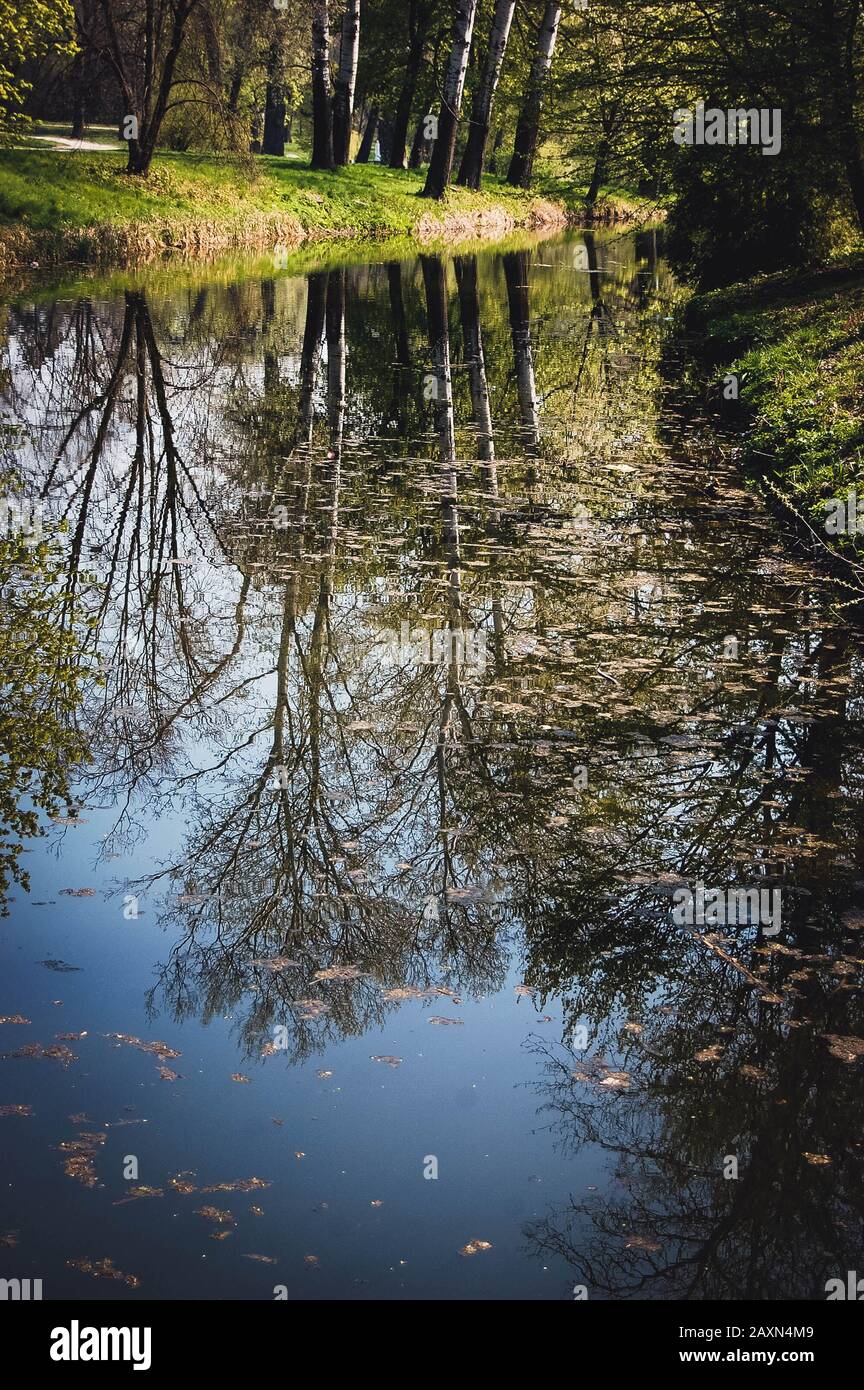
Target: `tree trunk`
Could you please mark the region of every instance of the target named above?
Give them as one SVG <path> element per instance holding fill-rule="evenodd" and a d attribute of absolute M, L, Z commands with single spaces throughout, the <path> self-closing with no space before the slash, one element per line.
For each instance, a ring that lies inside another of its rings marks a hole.
<path fill-rule="evenodd" d="M 332 170 L 334 166 L 332 116 L 329 59 L 329 15 L 328 0 L 313 0 L 312 13 L 312 86 L 313 134 L 311 168 Z"/>
<path fill-rule="evenodd" d="M 417 124 L 408 163 L 408 168 L 412 170 L 419 169 L 422 164 L 425 145 L 426 144 L 424 131 L 425 125 L 425 118 L 422 118 Z"/>
<path fill-rule="evenodd" d="M 355 162 L 359 164 L 368 164 L 374 145 L 379 114 L 378 107 L 372 107 L 369 112 L 361 144 Z"/>
<path fill-rule="evenodd" d="M 515 10 L 516 0 L 497 0 L 490 36 L 489 46 L 480 82 L 475 92 L 472 108 L 467 142 L 464 150 L 457 182 L 461 185 L 479 190 L 488 139 L 493 101 L 499 80 Z"/>
<path fill-rule="evenodd" d="M 271 45 L 268 53 L 262 154 L 280 156 L 284 155 L 285 102 L 284 93 L 284 59 L 280 42 L 276 39 Z"/>
<path fill-rule="evenodd" d="M 352 121 L 359 54 L 360 30 L 360 10 L 361 0 L 348 0 L 342 23 L 339 71 L 334 87 L 333 108 L 333 146 L 334 162 L 338 167 L 349 163 Z"/>
<path fill-rule="evenodd" d="M 455 149 L 458 123 L 477 7 L 477 0 L 456 0 L 456 16 L 453 29 L 453 43 L 445 74 L 441 107 L 438 119 L 438 132 L 423 193 L 424 197 L 442 198 L 450 182 Z"/>
<path fill-rule="evenodd" d="M 427 3 L 418 6 L 417 0 L 412 0 L 409 12 L 409 46 L 407 63 L 397 103 L 393 127 L 393 140 L 389 167 L 404 168 L 408 129 L 432 14 L 432 6 Z"/>
<path fill-rule="evenodd" d="M 548 0 L 538 36 L 537 46 L 528 84 L 518 122 L 514 150 L 506 180 L 516 187 L 529 188 L 539 136 L 540 119 L 543 97 L 550 73 L 563 7 L 562 0 Z"/>

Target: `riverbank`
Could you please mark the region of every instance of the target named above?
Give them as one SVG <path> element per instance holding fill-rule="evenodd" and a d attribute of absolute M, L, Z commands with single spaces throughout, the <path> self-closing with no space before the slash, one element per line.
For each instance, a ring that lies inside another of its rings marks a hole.
<path fill-rule="evenodd" d="M 124 153 L 35 150 L 27 148 L 0 152 L 0 270 L 39 261 L 40 266 L 70 260 L 116 262 L 150 258 L 169 252 L 214 256 L 235 248 L 248 251 L 297 246 L 307 241 L 409 237 L 424 244 L 503 236 L 517 229 L 552 229 L 586 222 L 578 194 L 550 197 L 515 189 L 496 179 L 486 179 L 480 193 L 453 187 L 441 203 L 419 199 L 424 173 L 394 170 L 375 165 L 352 165 L 333 173 L 313 171 L 299 161 L 265 157 L 235 158 L 168 153 L 158 155 L 146 181 L 126 177 Z M 607 190 L 598 201 L 592 221 L 601 224 L 643 221 L 657 212 L 652 205 L 634 195 Z"/>
<path fill-rule="evenodd" d="M 858 253 L 806 274 L 779 274 L 694 298 L 686 308 L 685 325 L 695 342 L 700 374 L 711 377 L 707 393 L 725 422 L 734 425 L 745 471 L 762 485 L 770 496 L 792 513 L 817 549 L 826 547 L 857 575 L 864 558 L 864 537 L 850 524 L 850 495 L 856 491 L 864 524 L 864 254 Z"/>

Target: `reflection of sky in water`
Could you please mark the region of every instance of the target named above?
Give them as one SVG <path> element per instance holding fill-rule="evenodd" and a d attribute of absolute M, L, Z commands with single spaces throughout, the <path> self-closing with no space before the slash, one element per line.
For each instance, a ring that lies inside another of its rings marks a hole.
<path fill-rule="evenodd" d="M 32 1023 L 0 1025 L 0 1105 L 32 1104 L 33 1117 L 0 1116 L 9 1182 L 0 1206 L 1 1272 L 44 1279 L 46 1297 L 134 1296 L 119 1282 L 89 1280 L 66 1260 L 107 1258 L 141 1280 L 141 1297 L 268 1297 L 283 1282 L 292 1297 L 569 1297 L 576 1281 L 597 1297 L 721 1297 L 762 1296 L 812 1295 L 853 1257 L 846 1246 L 862 1200 L 855 1123 L 861 771 L 858 640 L 831 610 L 832 593 L 780 546 L 772 523 L 672 410 L 657 416 L 657 323 L 672 291 L 651 234 L 546 243 L 541 256 L 487 254 L 476 263 L 357 267 L 325 276 L 208 284 L 12 310 L 8 407 L 33 428 L 33 448 L 18 451 L 26 482 L 46 488 L 49 515 L 68 514 L 67 551 L 108 586 L 80 584 L 57 615 L 103 663 L 105 685 L 88 684 L 80 717 L 94 756 L 79 786 L 82 821 L 26 847 L 32 892 L 13 891 L 0 1009 Z M 776 944 L 749 926 L 695 939 L 672 924 L 669 907 L 676 884 L 781 886 L 784 932 Z M 420 663 L 389 635 L 482 631 L 485 662 Z M 82 1130 L 107 1136 L 95 1152 L 96 1189 L 63 1174 L 63 1150 Z M 7 1054 L 85 1029 L 72 1064 Z M 123 1155 L 138 1155 L 138 1183 L 164 1192 L 124 1203 Z M 181 1056 L 165 1059 L 104 1035 L 162 1041 Z M 254 1176 L 271 1187 L 204 1194 L 200 1189 Z M 189 1169 L 198 1190 L 184 1196 L 165 1184 Z M 195 1213 L 204 1205 L 233 1213 L 221 1228 Z M 100 434 L 106 382 L 124 359 Z M 260 1055 L 282 1025 L 288 1051 Z M 721 1177 L 727 1155 L 739 1156 L 738 1182 Z M 135 893 L 141 915 L 124 918 L 124 895 Z M 423 1179 L 425 1156 L 438 1158 L 439 1179 Z M 427 399 L 429 375 L 453 391 Z M 321 976 L 354 964 L 358 978 Z M 460 1258 L 471 1240 L 493 1246 Z"/>

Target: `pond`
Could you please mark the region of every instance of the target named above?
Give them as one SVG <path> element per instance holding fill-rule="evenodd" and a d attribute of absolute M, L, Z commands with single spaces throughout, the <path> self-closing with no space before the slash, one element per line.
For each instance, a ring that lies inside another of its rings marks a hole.
<path fill-rule="evenodd" d="M 815 573 L 724 452 L 706 442 L 697 401 L 688 400 L 672 314 L 679 296 L 655 230 L 519 240 L 468 256 L 331 257 L 302 274 L 284 258 L 29 286 L 4 308 L 2 406 L 8 505 L 0 555 L 3 679 L 0 880 L 9 915 L 0 924 L 0 1276 L 42 1279 L 44 1299 L 815 1299 L 859 1262 L 863 1200 L 861 935 L 864 930 L 862 644 L 843 585 Z"/>

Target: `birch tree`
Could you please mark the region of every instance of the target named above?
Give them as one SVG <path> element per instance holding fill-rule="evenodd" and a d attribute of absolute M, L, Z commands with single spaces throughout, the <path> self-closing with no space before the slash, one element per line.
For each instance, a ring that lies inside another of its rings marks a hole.
<path fill-rule="evenodd" d="M 471 47 L 478 0 L 456 0 L 453 33 L 453 42 L 445 74 L 436 140 L 423 193 L 424 197 L 442 198 L 450 182 L 455 151 L 457 131 L 466 74 Z"/>
<path fill-rule="evenodd" d="M 334 161 L 337 166 L 345 165 L 349 162 L 352 121 L 359 55 L 361 6 L 361 0 L 348 0 L 342 22 L 339 70 L 334 86 L 333 109 L 333 149 Z"/>
<path fill-rule="evenodd" d="M 489 46 L 481 78 L 473 100 L 467 141 L 463 155 L 457 182 L 461 185 L 479 190 L 489 133 L 492 107 L 507 47 L 517 0 L 497 0 L 491 28 Z"/>
<path fill-rule="evenodd" d="M 551 69 L 563 8 L 562 0 L 548 0 L 538 34 L 537 45 L 517 126 L 514 150 L 506 180 L 512 185 L 526 189 L 530 186 L 539 135 L 542 104 Z"/>

